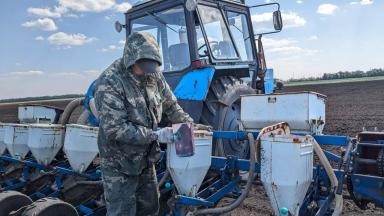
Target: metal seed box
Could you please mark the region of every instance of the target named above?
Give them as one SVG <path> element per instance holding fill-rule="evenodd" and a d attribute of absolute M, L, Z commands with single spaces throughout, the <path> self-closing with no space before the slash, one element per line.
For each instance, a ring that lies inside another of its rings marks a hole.
<path fill-rule="evenodd" d="M 243 129 L 252 130 L 259 130 L 270 125 L 282 122 L 287 122 L 290 126 L 291 130 L 297 132 L 314 133 L 321 134 L 325 123 L 325 102 L 326 96 L 313 92 L 295 92 L 293 93 L 263 95 L 244 95 L 241 99 L 241 121 L 243 125 Z"/>

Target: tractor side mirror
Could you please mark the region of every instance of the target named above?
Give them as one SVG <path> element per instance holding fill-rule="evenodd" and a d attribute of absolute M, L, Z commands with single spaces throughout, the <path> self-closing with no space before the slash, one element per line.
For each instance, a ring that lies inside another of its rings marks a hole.
<path fill-rule="evenodd" d="M 274 29 L 277 31 L 281 31 L 283 27 L 282 17 L 281 14 L 280 10 L 276 10 L 278 11 L 274 11 L 273 14 L 273 19 Z"/>
<path fill-rule="evenodd" d="M 283 23 L 282 16 L 279 3 L 269 3 L 265 4 L 257 5 L 249 7 L 250 12 L 251 16 L 252 25 L 254 32 L 255 35 L 264 35 L 269 34 L 276 33 L 281 31 L 283 27 Z"/>
<path fill-rule="evenodd" d="M 116 21 L 114 26 L 116 31 L 119 33 L 121 32 L 123 27 L 126 27 L 123 25 L 118 21 Z"/>

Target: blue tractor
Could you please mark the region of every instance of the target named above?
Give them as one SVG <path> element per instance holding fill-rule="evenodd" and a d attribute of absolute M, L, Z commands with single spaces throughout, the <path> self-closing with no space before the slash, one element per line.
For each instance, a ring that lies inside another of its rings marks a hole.
<path fill-rule="evenodd" d="M 156 38 L 162 52 L 163 62 L 161 69 L 167 81 L 170 85 L 184 110 L 189 113 L 196 122 L 213 126 L 214 129 L 222 131 L 235 131 L 239 129 L 240 105 L 240 95 L 259 93 L 270 93 L 273 89 L 273 77 L 267 74 L 273 70 L 266 70 L 266 67 L 261 39 L 262 35 L 279 32 L 282 28 L 282 22 L 279 3 L 264 4 L 251 7 L 246 5 L 244 0 L 153 0 L 138 3 L 125 13 L 126 22 L 124 25 L 116 22 L 115 26 L 118 33 L 125 27 L 127 36 L 134 32 L 149 32 Z M 244 159 L 249 153 L 247 144 L 241 145 L 233 140 L 219 143 L 214 150 L 215 155 L 236 155 Z M 256 32 L 254 28 L 257 24 L 253 20 L 257 20 L 256 14 L 251 14 L 251 10 L 260 8 L 272 8 L 269 19 L 269 24 L 273 26 L 269 32 Z"/>

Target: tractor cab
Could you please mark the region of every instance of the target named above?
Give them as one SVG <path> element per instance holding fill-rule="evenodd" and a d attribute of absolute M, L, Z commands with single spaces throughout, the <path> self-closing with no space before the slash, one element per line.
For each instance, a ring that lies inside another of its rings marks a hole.
<path fill-rule="evenodd" d="M 282 27 L 281 17 L 278 3 L 263 4 L 251 7 L 247 6 L 243 0 L 153 0 L 138 3 L 125 13 L 126 19 L 126 25 L 116 22 L 115 26 L 118 33 L 125 27 L 127 37 L 134 32 L 149 32 L 156 38 L 162 54 L 163 62 L 161 70 L 183 109 L 191 115 L 195 122 L 211 125 L 216 129 L 225 130 L 234 130 L 239 128 L 240 102 L 239 104 L 240 95 L 265 92 L 265 86 L 266 69 L 261 40 L 261 35 L 280 31 Z M 259 20 L 268 22 L 273 27 L 273 31 L 255 33 L 254 28 Z M 274 9 L 269 17 L 251 14 L 251 10 L 266 7 Z M 225 153 L 235 153 L 241 150 L 230 147 Z M 220 155 L 225 151 L 225 147 L 222 148 Z M 273 76 L 271 80 L 273 86 Z"/>

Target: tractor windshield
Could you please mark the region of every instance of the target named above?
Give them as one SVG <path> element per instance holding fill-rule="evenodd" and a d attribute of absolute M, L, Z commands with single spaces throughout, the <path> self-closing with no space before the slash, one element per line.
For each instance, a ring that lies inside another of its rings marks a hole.
<path fill-rule="evenodd" d="M 253 61 L 252 44 L 249 28 L 248 21 L 246 14 L 237 12 L 227 11 L 227 16 L 230 29 L 230 30 L 232 34 L 236 45 L 239 51 L 240 56 L 242 61 Z"/>
<path fill-rule="evenodd" d="M 179 6 L 156 13 L 147 12 L 145 16 L 131 21 L 132 32 L 149 32 L 156 38 L 161 50 L 163 59 L 163 64 L 161 68 L 163 72 L 175 71 L 179 71 L 188 67 L 191 63 L 186 26 L 185 14 L 182 6 Z"/>
<path fill-rule="evenodd" d="M 238 59 L 239 57 L 236 49 L 230 34 L 222 12 L 217 8 L 204 5 L 200 5 L 198 6 L 200 18 L 203 25 L 203 29 L 202 33 L 205 34 L 206 39 L 209 45 L 209 48 L 212 54 L 212 57 L 217 60 L 230 59 Z M 197 29 L 197 35 L 199 35 L 200 29 Z"/>

